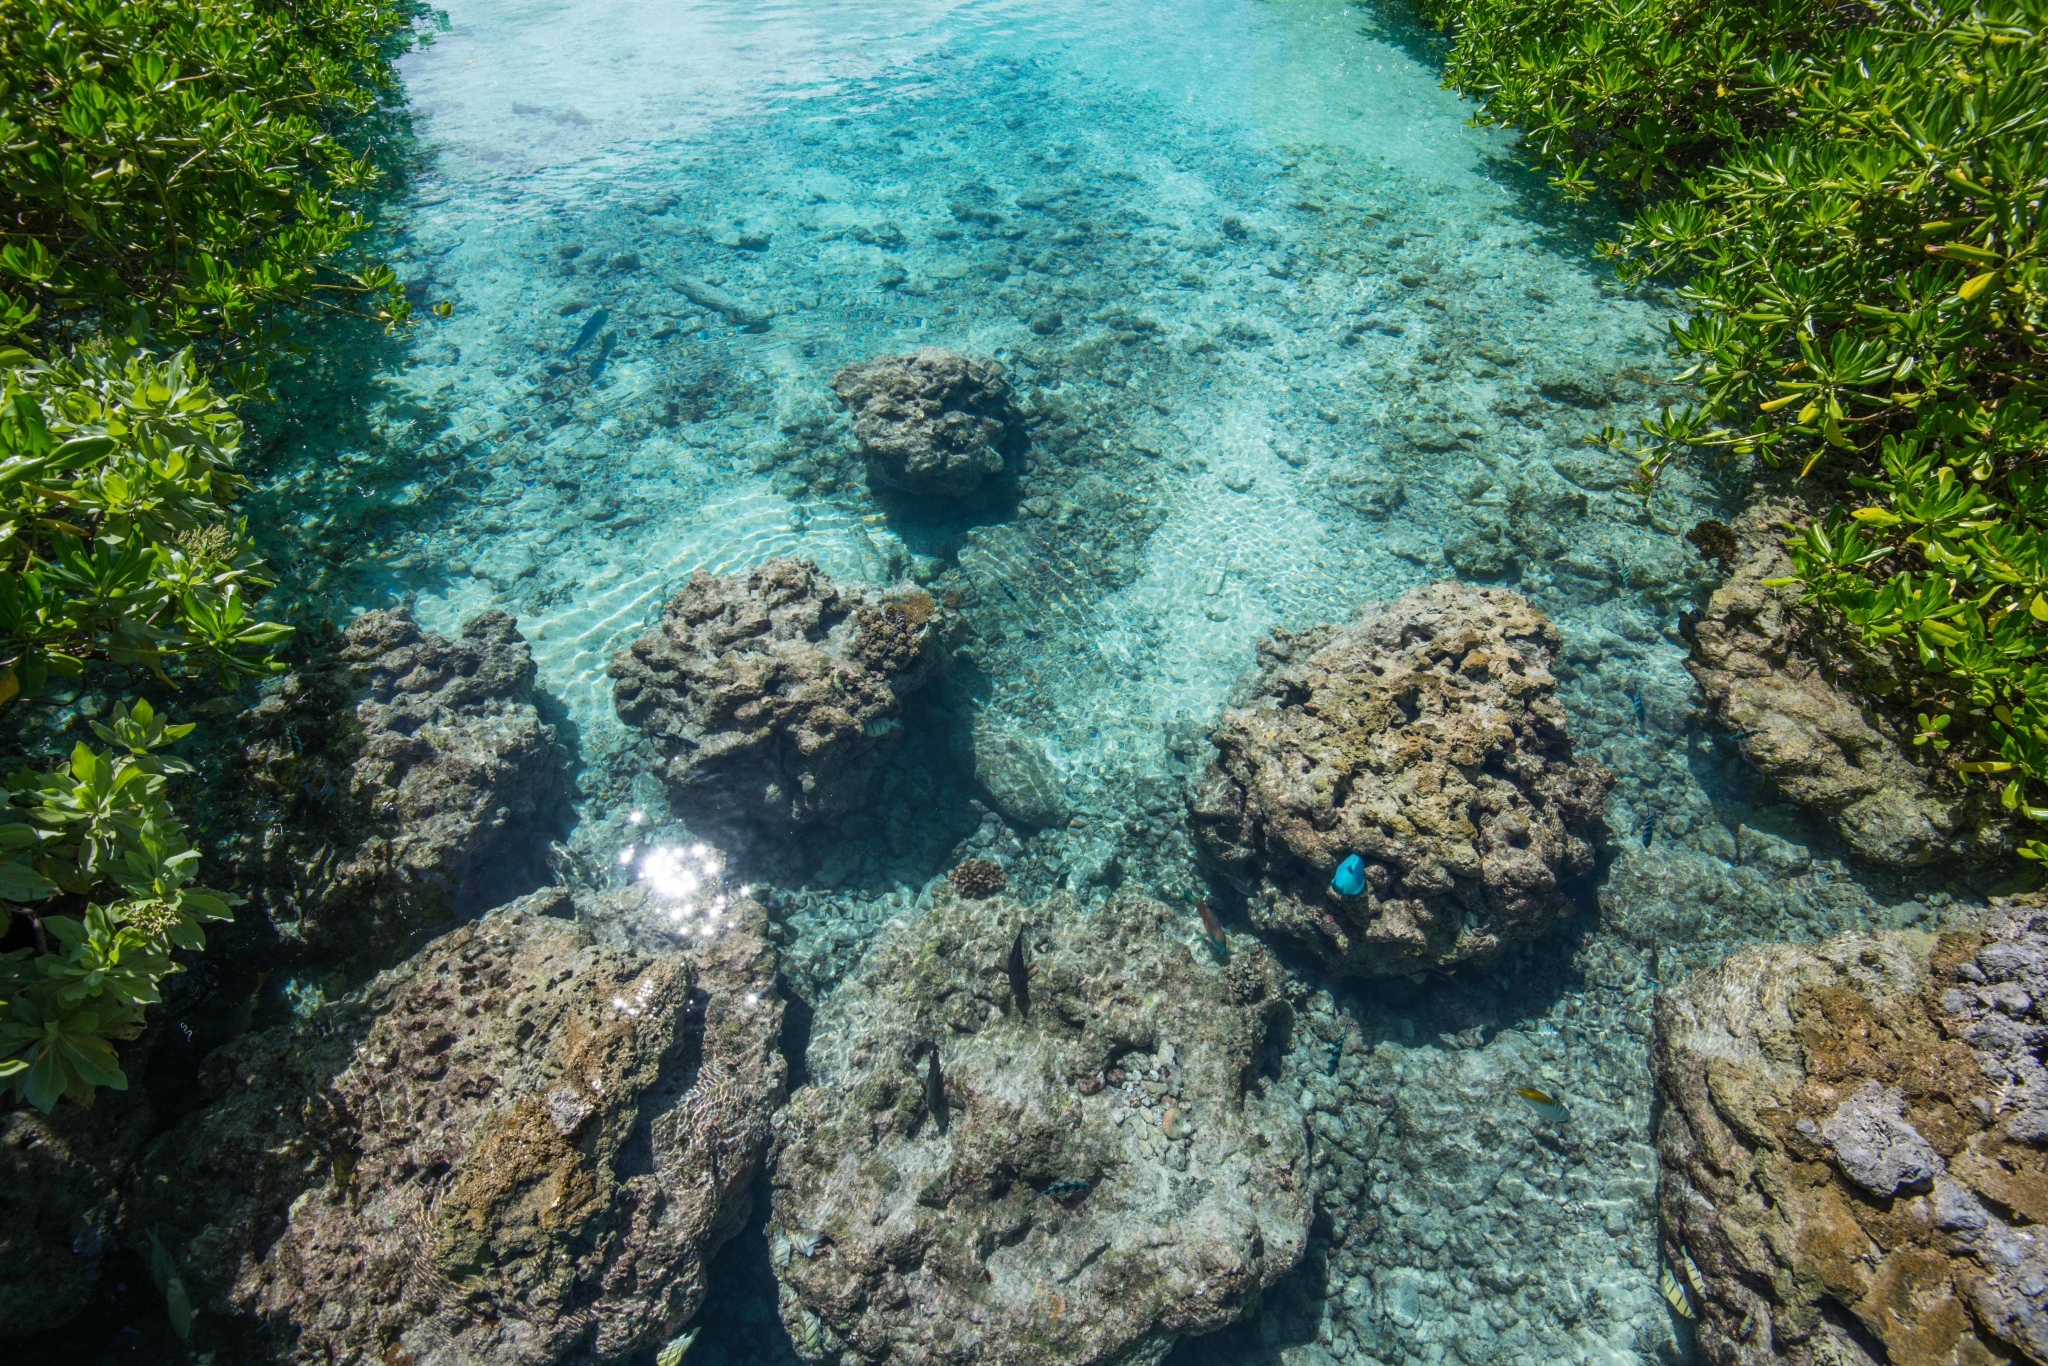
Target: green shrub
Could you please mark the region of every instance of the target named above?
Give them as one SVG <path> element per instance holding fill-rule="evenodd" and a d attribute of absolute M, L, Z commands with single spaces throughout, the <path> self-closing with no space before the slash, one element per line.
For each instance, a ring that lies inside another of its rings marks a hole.
<path fill-rule="evenodd" d="M 37 363 L 20 351 L 0 351 L 0 577 L 0 700 L 40 691 L 49 673 L 76 674 L 90 657 L 150 670 L 166 680 L 197 667 L 222 675 L 269 669 L 269 652 L 289 628 L 251 617 L 251 602 L 267 585 L 240 525 L 230 519 L 228 504 L 243 482 L 235 467 L 242 425 L 183 352 L 167 361 L 139 352 L 88 346 L 60 364 Z"/>
<path fill-rule="evenodd" d="M 235 900 L 191 883 L 199 857 L 161 794 L 167 777 L 190 771 L 184 761 L 152 753 L 191 731 L 191 725 L 167 726 L 144 701 L 116 708 L 112 725 L 92 725 L 110 751 L 77 745 L 65 770 L 53 773 L 20 772 L 8 780 L 7 823 L 0 824 L 0 896 L 31 920 L 38 945 L 0 955 L 0 1089 L 14 1090 L 46 1112 L 64 1095 L 88 1103 L 95 1087 L 127 1085 L 110 1041 L 138 1035 L 145 1007 L 159 999 L 158 983 L 175 970 L 171 950 L 202 948 L 202 922 L 226 918 Z M 78 917 L 25 910 L 22 906 L 57 898 L 80 909 Z"/>
<path fill-rule="evenodd" d="M 1480 101 L 1484 120 L 1519 129 L 1528 148 L 1553 170 L 1555 183 L 1576 198 L 1600 184 L 1627 193 L 1664 189 L 1735 142 L 1784 125 L 1796 105 L 1805 56 L 1832 51 L 1844 34 L 1874 17 L 1878 7 L 1859 0 L 1477 0 L 1417 0 L 1423 17 L 1456 31 L 1445 74 L 1446 83 Z"/>
<path fill-rule="evenodd" d="M 158 339 L 203 341 L 249 373 L 231 375 L 238 387 L 253 387 L 278 340 L 269 324 L 280 307 L 368 301 L 370 312 L 398 321 L 409 315 L 402 289 L 385 266 L 343 271 L 336 263 L 363 227 L 363 198 L 379 176 L 373 159 L 344 140 L 349 121 L 371 110 L 391 86 L 390 59 L 407 39 L 421 8 L 410 0 L 13 0 L 0 17 L 0 275 L 12 278 L 12 293 L 0 293 L 0 322 L 17 331 L 39 316 L 46 331 L 74 316 L 128 330 L 139 308 Z"/>
<path fill-rule="evenodd" d="M 1700 400 L 1648 420 L 1636 440 L 1610 428 L 1605 439 L 1640 458 L 1645 492 L 1669 461 L 1685 451 L 1757 458 L 1808 474 L 1829 461 L 1861 492 L 1787 542 L 1806 600 L 1893 660 L 1892 701 L 1918 715 L 1916 742 L 1946 752 L 1958 770 L 1998 780 L 2006 806 L 2048 820 L 2048 369 L 2048 228 L 2041 202 L 2048 180 L 2048 0 L 1998 0 L 1814 9 L 1808 38 L 1778 47 L 1796 13 L 1737 4 L 1651 7 L 1489 0 L 1458 9 L 1452 73 L 1496 121 L 1535 121 L 1530 150 L 1559 164 L 1568 187 L 1604 173 L 1662 189 L 1606 249 L 1626 279 L 1677 276 L 1691 315 L 1670 333 Z M 1478 30 L 1481 10 L 1545 31 L 1519 45 Z M 1745 50 L 1701 35 L 1748 33 L 1753 54 L 1733 69 L 1720 53 Z M 1748 102 L 1732 119 L 1718 118 L 1723 89 Z M 1616 42 L 1618 14 L 1647 25 Z M 1645 67 L 1644 50 L 1680 54 Z M 1691 144 L 1663 130 L 1700 128 Z"/>
<path fill-rule="evenodd" d="M 231 505 L 243 486 L 235 396 L 261 394 L 297 312 L 324 309 L 403 324 L 411 312 L 390 270 L 346 261 L 379 171 L 368 149 L 349 144 L 392 88 L 390 62 L 424 12 L 414 0 L 16 0 L 0 9 L 0 344 L 0 411 L 0 722 L 55 674 L 77 674 L 93 659 L 178 680 L 270 671 L 286 626 L 257 619 L 254 605 L 270 584 Z M 87 1103 L 98 1085 L 126 1086 L 112 1041 L 134 1037 L 178 951 L 202 948 L 201 923 L 225 916 L 233 900 L 192 884 L 198 860 L 162 791 L 185 764 L 153 752 L 184 735 L 139 701 L 92 727 L 110 751 L 79 744 L 60 768 L 10 777 L 0 827 L 0 932 L 35 942 L 0 955 L 0 1086 L 47 1110 L 63 1095 Z"/>

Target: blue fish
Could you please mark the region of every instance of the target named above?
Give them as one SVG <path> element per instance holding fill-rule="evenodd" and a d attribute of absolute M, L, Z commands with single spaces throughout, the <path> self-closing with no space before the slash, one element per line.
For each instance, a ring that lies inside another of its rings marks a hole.
<path fill-rule="evenodd" d="M 588 375 L 593 381 L 600 377 L 613 349 L 615 339 L 613 333 L 607 332 L 601 336 L 598 351 L 588 367 Z"/>
<path fill-rule="evenodd" d="M 1091 1184 L 1084 1180 L 1073 1179 L 1056 1182 L 1041 1192 L 1041 1196 L 1059 1199 L 1069 1196 L 1087 1193 L 1091 1188 Z"/>
<path fill-rule="evenodd" d="M 608 309 L 600 307 L 588 318 L 566 354 L 572 357 L 587 343 L 593 338 L 609 319 Z"/>
<path fill-rule="evenodd" d="M 1331 890 L 1343 896 L 1357 896 L 1364 892 L 1366 885 L 1365 866 L 1361 857 L 1353 853 L 1338 866 L 1329 884 Z"/>

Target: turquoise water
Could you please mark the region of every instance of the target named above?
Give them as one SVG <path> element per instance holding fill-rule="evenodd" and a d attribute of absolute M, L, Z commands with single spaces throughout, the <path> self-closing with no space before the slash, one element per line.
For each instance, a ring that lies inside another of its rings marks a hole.
<path fill-rule="evenodd" d="M 1039 740 L 1078 810 L 1072 827 L 1027 835 L 978 808 L 941 760 L 885 772 L 874 810 L 773 863 L 793 990 L 828 992 L 871 932 L 967 851 L 1008 860 L 1013 891 L 1195 885 L 1178 799 L 1214 717 L 1265 631 L 1345 617 L 1354 606 L 1449 574 L 1514 585 L 1558 620 L 1566 638 L 1565 695 L 1580 746 L 1619 775 L 1608 813 L 1618 852 L 1597 917 L 1506 981 L 1328 987 L 1325 1038 L 1360 1033 L 1367 1062 L 1323 1088 L 1326 1124 L 1360 1139 L 1335 1164 L 1313 1264 L 1251 1326 L 1181 1350 L 1187 1362 L 1618 1363 L 1681 1359 L 1685 1347 L 1657 1294 L 1645 1038 L 1655 983 L 1743 937 L 1802 935 L 1912 909 L 1857 885 L 1789 814 L 1760 804 L 1697 720 L 1679 621 L 1713 578 L 1678 533 L 1717 507 L 1709 484 L 1681 471 L 1648 509 L 1621 487 L 1628 470 L 1582 439 L 1670 398 L 1660 341 L 1671 300 L 1621 289 L 1588 252 L 1600 224 L 1572 219 L 1436 81 L 1430 38 L 1344 0 L 785 5 L 465 1 L 402 72 L 423 155 L 382 229 L 414 294 L 455 312 L 368 356 L 330 357 L 296 384 L 257 519 L 301 586 L 355 610 L 406 600 L 437 630 L 493 605 L 514 612 L 578 742 L 583 797 L 574 845 L 600 867 L 660 801 L 611 711 L 605 662 L 690 574 L 801 554 L 843 580 L 957 587 L 974 628 L 972 705 Z M 828 379 L 843 363 L 938 344 L 998 357 L 1038 416 L 1020 506 L 953 523 L 911 520 L 871 500 Z M 739 1273 L 692 1362 L 789 1359 L 763 1336 L 758 1286 Z M 1503 1097 L 1524 1080 L 1570 1092 L 1588 1140 L 1553 1152 Z M 725 314 L 692 300 L 707 284 L 743 306 Z"/>

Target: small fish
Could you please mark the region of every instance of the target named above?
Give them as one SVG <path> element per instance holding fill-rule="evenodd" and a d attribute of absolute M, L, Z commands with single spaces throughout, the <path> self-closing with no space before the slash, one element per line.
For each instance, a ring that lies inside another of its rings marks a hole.
<path fill-rule="evenodd" d="M 942 1135 L 948 1130 L 948 1116 L 942 1071 L 936 1044 L 931 1044 L 929 1054 L 928 1067 L 924 1085 L 924 1097 L 927 1111 Z"/>
<path fill-rule="evenodd" d="M 1194 904 L 1199 914 L 1205 936 L 1213 952 L 1220 958 L 1228 958 L 1228 945 L 1219 923 L 1205 902 L 1195 900 Z"/>
<path fill-rule="evenodd" d="M 672 1339 L 657 1352 L 655 1360 L 657 1366 L 679 1366 L 700 1332 L 701 1328 L 688 1331 Z"/>
<path fill-rule="evenodd" d="M 1560 1098 L 1535 1087 L 1521 1086 L 1514 1090 L 1517 1098 L 1544 1119 L 1554 1124 L 1563 1124 L 1568 1119 L 1568 1111 Z"/>
<path fill-rule="evenodd" d="M 588 373 L 590 379 L 595 380 L 599 378 L 614 348 L 615 336 L 612 332 L 606 331 L 600 336 L 598 351 L 589 364 Z"/>
<path fill-rule="evenodd" d="M 1342 896 L 1357 896 L 1364 892 L 1366 885 L 1365 865 L 1360 855 L 1352 854 L 1340 863 L 1333 875 L 1329 884 L 1330 890 Z"/>
<path fill-rule="evenodd" d="M 609 318 L 609 310 L 601 307 L 594 311 L 584 324 L 566 354 L 572 357 L 600 331 Z"/>
<path fill-rule="evenodd" d="M 1085 1180 L 1072 1179 L 1055 1182 L 1040 1193 L 1042 1197 L 1049 1197 L 1056 1200 L 1075 1195 L 1084 1194 L 1091 1190 L 1091 1183 Z"/>
<path fill-rule="evenodd" d="M 182 1342 L 188 1339 L 194 1312 L 188 1293 L 155 1229 L 151 1228 L 146 1232 L 151 1248 L 150 1271 L 165 1299 L 170 1323 Z"/>
<path fill-rule="evenodd" d="M 1010 986 L 1020 1014 L 1028 1018 L 1030 1012 L 1029 979 L 1031 970 L 1025 955 L 1025 933 L 1020 927 L 1009 952 L 1006 968 Z"/>
<path fill-rule="evenodd" d="M 1673 1274 L 1670 1264 L 1666 1262 L 1660 1268 L 1659 1290 L 1671 1309 L 1683 1319 L 1692 1320 L 1695 1316 L 1690 1293 Z"/>

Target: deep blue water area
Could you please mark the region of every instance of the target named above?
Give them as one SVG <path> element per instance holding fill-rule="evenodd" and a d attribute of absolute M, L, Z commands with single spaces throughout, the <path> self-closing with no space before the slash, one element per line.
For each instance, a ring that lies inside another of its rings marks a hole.
<path fill-rule="evenodd" d="M 1674 299 L 1621 287 L 1589 251 L 1603 224 L 1565 209 L 1437 81 L 1432 36 L 1347 0 L 758 4 L 640 0 L 462 0 L 402 73 L 423 155 L 379 232 L 412 293 L 455 310 L 377 348 L 327 356 L 293 382 L 252 516 L 300 591 L 347 612 L 407 601 L 437 630 L 493 605 L 514 612 L 578 745 L 582 799 L 573 848 L 595 869 L 666 810 L 612 713 L 604 663 L 690 574 L 801 554 L 838 579 L 957 588 L 974 629 L 962 704 L 1029 734 L 1052 760 L 1078 814 L 1069 827 L 1025 834 L 977 805 L 938 745 L 915 747 L 880 777 L 873 807 L 770 869 L 794 991 L 829 993 L 880 924 L 914 912 L 929 880 L 969 853 L 1006 861 L 1016 894 L 1195 887 L 1180 798 L 1218 710 L 1265 632 L 1330 620 L 1440 576 L 1516 586 L 1561 626 L 1564 693 L 1579 747 L 1615 770 L 1616 862 L 1576 929 L 1492 975 L 1424 986 L 1328 983 L 1295 1066 L 1337 1160 L 1311 1265 L 1244 1328 L 1180 1348 L 1181 1362 L 1624 1363 L 1683 1359 L 1685 1341 L 1657 1293 L 1646 1013 L 1655 985 L 1742 942 L 1923 916 L 1925 901 L 1857 879 L 1812 830 L 1758 796 L 1700 721 L 1679 623 L 1716 577 L 1679 533 L 1723 507 L 1709 478 L 1680 470 L 1649 507 L 1624 489 L 1629 467 L 1584 438 L 1675 398 L 1661 341 Z M 1030 463 L 1010 504 L 947 520 L 875 501 L 828 381 L 842 364 L 936 344 L 997 357 L 1033 412 Z M 691 1364 L 781 1360 L 759 1275 L 735 1268 Z M 1545 1146 L 1507 1094 L 1524 1082 L 1569 1092 L 1586 1141 Z"/>

